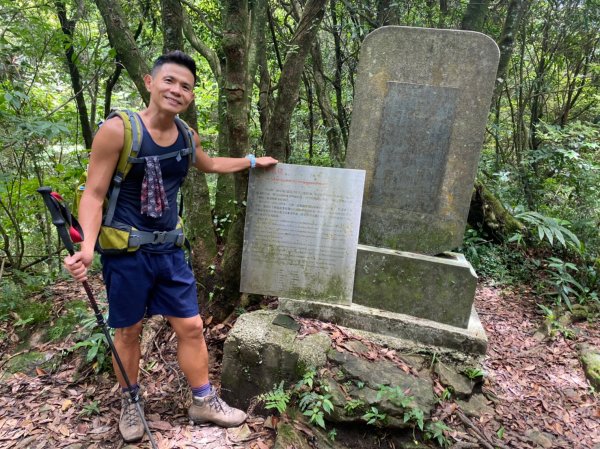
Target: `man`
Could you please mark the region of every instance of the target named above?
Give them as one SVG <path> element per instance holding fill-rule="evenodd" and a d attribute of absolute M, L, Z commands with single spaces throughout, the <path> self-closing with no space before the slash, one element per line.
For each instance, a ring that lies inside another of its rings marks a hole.
<path fill-rule="evenodd" d="M 133 389 L 139 389 L 138 382 L 142 320 L 147 315 L 162 314 L 170 322 L 178 338 L 177 356 L 179 364 L 192 390 L 193 402 L 188 413 L 195 423 L 211 422 L 224 427 L 239 426 L 246 418 L 245 412 L 230 407 L 218 397 L 208 378 L 208 354 L 203 335 L 203 325 L 198 308 L 195 279 L 185 260 L 183 250 L 172 242 L 162 242 L 158 244 L 144 244 L 136 251 L 118 255 L 102 255 L 103 273 L 109 304 L 109 325 L 116 329 L 114 343 Z M 196 81 L 196 65 L 186 53 L 174 51 L 157 58 L 151 73 L 143 79 L 151 97 L 148 107 L 139 113 L 144 135 L 138 156 L 146 163 L 134 165 L 122 184 L 114 216 L 118 221 L 143 231 L 167 231 L 175 229 L 177 222 L 177 192 L 187 172 L 190 157 L 159 159 L 159 155 L 175 152 L 185 147 L 185 139 L 175 122 L 175 116 L 188 108 L 194 97 L 193 89 Z M 101 226 L 103 204 L 124 143 L 124 122 L 115 116 L 103 124 L 93 141 L 85 190 L 80 205 L 79 221 L 86 237 L 79 252 L 64 259 L 65 266 L 75 279 L 82 281 L 87 278 L 87 269 L 92 262 L 95 242 Z M 198 135 L 194 133 L 196 148 L 195 168 L 205 172 L 216 173 L 231 173 L 254 167 L 270 167 L 278 162 L 269 157 L 224 158 L 220 157 L 210 158 L 202 149 Z M 123 395 L 119 429 L 126 443 L 143 438 L 144 429 L 120 371 L 113 358 L 113 364 Z"/>

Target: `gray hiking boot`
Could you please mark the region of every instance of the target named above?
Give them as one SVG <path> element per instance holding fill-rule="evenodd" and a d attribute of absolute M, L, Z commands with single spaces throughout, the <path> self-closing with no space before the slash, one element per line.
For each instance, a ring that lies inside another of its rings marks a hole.
<path fill-rule="evenodd" d="M 144 428 L 142 421 L 138 412 L 136 404 L 132 402 L 130 394 L 128 392 L 122 394 L 122 406 L 119 426 L 119 430 L 125 442 L 135 442 L 141 440 L 144 434 Z M 143 413 L 144 402 L 141 398 L 141 390 L 138 394 L 140 397 L 139 403 Z"/>
<path fill-rule="evenodd" d="M 248 416 L 241 410 L 231 407 L 218 396 L 214 388 L 212 388 L 211 392 L 208 396 L 202 397 L 193 397 L 193 402 L 187 413 L 191 420 L 198 424 L 210 422 L 222 427 L 236 427 L 242 424 Z"/>

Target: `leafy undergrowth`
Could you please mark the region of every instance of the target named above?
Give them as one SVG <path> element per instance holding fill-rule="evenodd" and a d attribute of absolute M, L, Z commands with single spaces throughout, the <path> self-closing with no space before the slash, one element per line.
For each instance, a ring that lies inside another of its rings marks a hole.
<path fill-rule="evenodd" d="M 485 447 L 486 441 L 502 442 L 491 447 L 527 448 L 544 447 L 572 449 L 594 449 L 600 442 L 600 410 L 598 394 L 589 387 L 577 358 L 576 344 L 584 342 L 600 348 L 600 330 L 596 321 L 574 324 L 568 333 L 559 333 L 545 341 L 533 336 L 543 321 L 534 294 L 526 290 L 501 290 L 496 287 L 483 285 L 478 289 L 476 305 L 489 339 L 488 353 L 483 366 L 488 375 L 483 391 L 493 400 L 494 415 L 468 419 L 449 401 L 440 407 L 444 422 L 451 427 L 446 439 L 458 448 Z M 33 351 L 58 357 L 61 362 L 48 369 L 41 365 L 28 372 L 5 376 L 0 383 L 0 448 L 56 448 L 87 449 L 124 447 L 116 428 L 120 405 L 117 386 L 111 374 L 95 374 L 92 365 L 84 363 L 85 351 L 68 351 L 75 343 L 76 330 L 65 340 L 44 343 L 33 338 L 29 347 L 23 350 L 22 339 L 4 322 L 0 322 L 0 333 L 6 337 L 0 342 L 0 373 L 15 355 Z M 185 381 L 177 366 L 175 340 L 171 327 L 159 321 L 142 366 L 141 382 L 146 388 L 146 416 L 159 448 L 236 448 L 265 449 L 273 446 L 275 436 L 269 425 L 273 420 L 253 415 L 242 428 L 225 430 L 214 426 L 192 426 L 186 416 L 189 394 Z M 209 345 L 211 378 L 218 387 L 223 343 L 231 324 L 208 325 L 207 338 Z M 83 291 L 73 282 L 61 281 L 53 287 L 52 315 L 55 321 L 67 311 L 71 302 L 85 300 Z M 393 447 L 393 439 L 379 439 L 376 447 Z M 102 291 L 100 279 L 92 278 L 94 291 Z M 146 440 L 136 446 L 142 449 L 151 447 Z"/>

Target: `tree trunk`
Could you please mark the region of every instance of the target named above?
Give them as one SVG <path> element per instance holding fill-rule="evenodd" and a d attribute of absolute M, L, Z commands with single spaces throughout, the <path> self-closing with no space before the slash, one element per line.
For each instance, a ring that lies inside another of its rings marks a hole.
<path fill-rule="evenodd" d="M 306 57 L 310 50 L 317 33 L 324 14 L 324 8 L 327 0 L 308 0 L 304 7 L 302 18 L 290 43 L 290 49 L 286 57 L 279 83 L 279 88 L 267 134 L 265 138 L 265 147 L 268 154 L 281 161 L 286 161 L 289 156 L 287 145 L 292 114 L 298 99 L 299 88 Z"/>
<path fill-rule="evenodd" d="M 119 0 L 96 0 L 96 4 L 103 18 L 111 47 L 117 52 L 117 56 L 128 72 L 144 102 L 148 105 L 149 99 L 149 93 L 146 89 L 142 77 L 150 71 L 147 63 L 142 57 L 132 34 L 127 26 Z"/>
<path fill-rule="evenodd" d="M 249 101 L 249 94 L 247 90 L 248 66 L 248 47 L 249 13 L 247 0 L 229 0 L 223 4 L 223 38 L 222 45 L 225 56 L 226 66 L 224 77 L 225 96 L 227 105 L 226 114 L 230 157 L 243 157 L 249 146 L 248 123 Z M 237 209 L 227 239 L 227 243 L 222 260 L 223 293 L 225 301 L 220 301 L 217 318 L 222 320 L 235 306 L 239 300 L 240 269 L 243 244 L 243 225 L 245 213 L 242 203 L 245 198 L 248 172 L 234 174 L 235 186 L 235 198 Z"/>
<path fill-rule="evenodd" d="M 326 87 L 325 77 L 323 69 L 322 56 L 319 43 L 316 39 L 311 50 L 312 55 L 313 69 L 313 74 L 317 99 L 327 133 L 328 144 L 331 158 L 335 166 L 341 167 L 343 163 L 344 157 L 343 145 L 341 141 L 340 132 L 336 122 L 335 116 Z"/>
<path fill-rule="evenodd" d="M 398 4 L 396 1 L 388 0 L 379 0 L 377 3 L 377 24 L 380 26 L 399 25 L 400 21 L 397 13 L 396 8 L 398 8 Z"/>
<path fill-rule="evenodd" d="M 500 50 L 500 56 L 496 79 L 495 97 L 499 96 L 501 91 L 503 82 L 513 53 L 515 42 L 515 36 L 520 26 L 524 13 L 527 8 L 528 3 L 521 0 L 510 0 L 507 11 L 501 34 L 497 42 Z"/>
<path fill-rule="evenodd" d="M 474 188 L 468 215 L 468 224 L 473 228 L 483 233 L 492 239 L 496 243 L 503 243 L 515 233 L 523 231 L 525 227 L 522 223 L 511 215 L 493 193 L 486 189 L 483 183 L 476 181 Z"/>
<path fill-rule="evenodd" d="M 70 76 L 72 88 L 74 93 L 85 146 L 87 149 L 91 148 L 93 138 L 93 134 L 88 115 L 83 90 L 80 73 L 76 64 L 76 58 L 75 51 L 73 47 L 73 33 L 76 22 L 72 20 L 67 19 L 66 7 L 64 1 L 55 1 L 55 6 L 63 34 L 63 44 L 65 51 L 66 61 Z"/>
<path fill-rule="evenodd" d="M 481 32 L 487 15 L 490 0 L 470 0 L 461 22 L 460 28 L 463 30 L 468 30 Z"/>
<path fill-rule="evenodd" d="M 336 8 L 336 0 L 330 0 L 330 11 L 332 23 L 332 32 L 334 40 L 335 64 L 335 71 L 333 85 L 335 90 L 336 98 L 337 115 L 336 115 L 344 145 L 346 148 L 348 144 L 348 122 L 342 96 L 342 83 L 343 61 L 341 46 L 341 28 L 338 23 Z"/>
<path fill-rule="evenodd" d="M 209 293 L 213 291 L 213 285 L 214 281 L 209 268 L 213 263 L 217 252 L 215 235 L 212 220 L 209 191 L 205 175 L 191 168 L 182 190 L 184 202 L 184 223 L 186 223 L 186 235 L 192 247 L 194 275 L 199 281 L 198 295 L 200 304 L 204 304 L 208 302 Z M 184 22 L 184 13 L 179 0 L 161 0 L 163 39 L 163 53 L 176 50 L 184 50 L 184 38 L 183 34 Z M 194 100 L 182 116 L 182 117 L 192 128 L 197 129 L 197 116 Z"/>

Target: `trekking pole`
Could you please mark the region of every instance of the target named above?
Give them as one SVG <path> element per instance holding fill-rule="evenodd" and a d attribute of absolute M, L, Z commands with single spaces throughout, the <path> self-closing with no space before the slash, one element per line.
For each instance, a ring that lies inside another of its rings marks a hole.
<path fill-rule="evenodd" d="M 48 187 L 41 187 L 37 190 L 42 196 L 45 204 L 50 212 L 53 223 L 57 229 L 60 238 L 71 256 L 75 253 L 73 242 L 81 242 L 83 238 L 82 230 L 72 217 L 66 205 L 62 203 L 63 199 L 58 193 L 54 192 Z M 94 313 L 98 325 L 102 330 L 128 389 L 132 402 L 135 406 L 149 440 L 153 449 L 158 449 L 158 448 L 151 434 L 139 402 L 139 396 L 138 391 L 133 392 L 131 384 L 121 360 L 117 352 L 102 314 L 100 311 L 90 286 L 86 279 L 82 283 Z"/>

